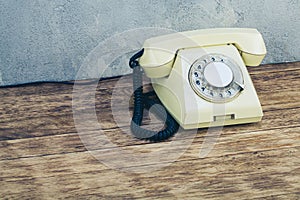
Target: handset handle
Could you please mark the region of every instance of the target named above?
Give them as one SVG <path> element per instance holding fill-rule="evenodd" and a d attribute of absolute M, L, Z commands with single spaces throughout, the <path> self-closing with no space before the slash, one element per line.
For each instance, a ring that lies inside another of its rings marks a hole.
<path fill-rule="evenodd" d="M 241 53 L 246 66 L 258 66 L 262 61 L 266 54 L 266 49 L 264 41 L 261 34 L 256 29 L 238 28 L 221 28 L 217 29 L 206 29 L 177 33 L 151 38 L 146 40 L 143 46 L 144 50 L 144 53 L 139 62 L 149 78 L 157 78 L 169 75 L 171 70 L 178 50 L 182 49 L 200 47 L 212 46 L 219 45 L 234 44 Z"/>

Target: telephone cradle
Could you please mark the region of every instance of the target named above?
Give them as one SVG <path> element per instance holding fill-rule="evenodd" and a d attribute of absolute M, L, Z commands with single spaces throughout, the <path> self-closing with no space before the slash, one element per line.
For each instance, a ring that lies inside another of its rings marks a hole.
<path fill-rule="evenodd" d="M 177 132 L 179 125 L 184 129 L 192 129 L 248 123 L 258 122 L 262 120 L 263 114 L 259 99 L 246 66 L 256 66 L 260 65 L 266 54 L 266 49 L 262 35 L 256 29 L 236 28 L 221 28 L 217 29 L 205 29 L 171 34 L 147 39 L 144 43 L 142 50 L 135 54 L 130 60 L 130 66 L 133 70 L 134 104 L 134 111 L 131 124 L 131 129 L 136 138 L 147 139 L 153 141 L 160 141 L 165 140 L 172 136 Z M 165 129 L 158 132 L 144 129 L 142 128 L 143 110 L 145 108 L 149 109 L 151 106 L 156 115 L 165 121 Z M 159 101 L 149 97 L 151 95 L 143 93 L 142 80 L 142 69 L 151 80 L 152 85 Z M 166 111 L 160 106 L 152 106 L 160 102 L 166 109 Z"/>

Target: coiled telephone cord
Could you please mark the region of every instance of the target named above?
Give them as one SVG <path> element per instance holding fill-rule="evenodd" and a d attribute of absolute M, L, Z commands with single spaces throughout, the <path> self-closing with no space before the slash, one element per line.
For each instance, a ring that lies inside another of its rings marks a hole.
<path fill-rule="evenodd" d="M 166 140 L 173 136 L 178 130 L 179 126 L 173 117 L 168 113 L 163 106 L 153 106 L 157 104 L 162 104 L 158 100 L 150 99 L 151 92 L 147 93 L 143 93 L 142 78 L 142 73 L 141 68 L 137 59 L 143 55 L 144 49 L 135 54 L 130 60 L 129 65 L 133 70 L 133 78 L 134 100 L 134 110 L 132 119 L 131 124 L 131 130 L 133 134 L 136 138 L 148 140 L 154 142 L 158 142 Z M 143 112 L 145 107 L 148 111 L 151 107 L 154 114 L 163 121 L 166 112 L 165 129 L 158 131 L 158 132 L 142 128 Z"/>

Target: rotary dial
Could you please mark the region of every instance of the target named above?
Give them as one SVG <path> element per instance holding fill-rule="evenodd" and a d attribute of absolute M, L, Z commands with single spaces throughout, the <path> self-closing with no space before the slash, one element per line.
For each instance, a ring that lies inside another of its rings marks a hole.
<path fill-rule="evenodd" d="M 244 88 L 244 81 L 242 73 L 240 67 L 233 60 L 226 56 L 218 54 L 211 54 L 204 56 L 194 62 L 191 67 L 189 73 L 189 81 L 193 89 L 198 95 L 204 99 L 209 101 L 218 103 L 230 101 L 239 95 Z"/>

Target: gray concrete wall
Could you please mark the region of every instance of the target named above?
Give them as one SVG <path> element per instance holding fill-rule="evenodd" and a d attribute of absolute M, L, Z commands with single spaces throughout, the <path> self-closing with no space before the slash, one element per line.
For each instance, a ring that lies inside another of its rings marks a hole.
<path fill-rule="evenodd" d="M 45 80 L 70 80 L 74 79 L 79 68 L 86 57 L 99 43 L 112 35 L 131 29 L 146 27 L 161 27 L 181 31 L 195 29 L 218 27 L 246 27 L 257 28 L 263 35 L 266 41 L 268 54 L 263 63 L 272 63 L 294 61 L 300 61 L 300 40 L 299 36 L 300 30 L 300 0 L 254 0 L 250 1 L 240 0 L 153 0 L 149 1 L 125 0 L 14 0 L 0 0 L 0 85 L 6 85 Z M 107 71 L 106 76 L 110 76 L 129 72 L 125 62 L 115 62 L 113 69 Z"/>

